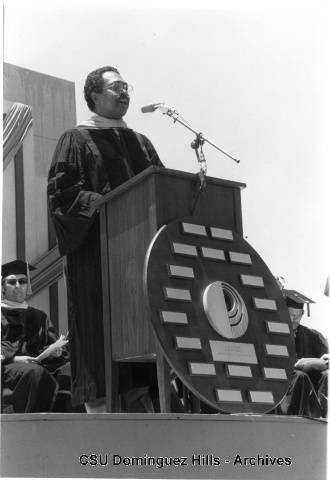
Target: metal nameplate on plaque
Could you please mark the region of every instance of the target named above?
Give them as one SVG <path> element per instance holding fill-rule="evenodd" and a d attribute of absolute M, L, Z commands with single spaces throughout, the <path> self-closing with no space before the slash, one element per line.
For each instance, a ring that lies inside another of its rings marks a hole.
<path fill-rule="evenodd" d="M 216 389 L 217 398 L 219 402 L 243 402 L 242 395 L 240 390 L 228 389 Z"/>
<path fill-rule="evenodd" d="M 231 342 L 210 340 L 210 346 L 213 360 L 223 362 L 234 362 L 241 363 L 258 364 L 258 362 L 254 346 L 253 344 L 235 342 Z"/>
<path fill-rule="evenodd" d="M 228 365 L 226 366 L 227 368 L 228 376 L 233 377 L 253 378 L 252 377 L 252 371 L 250 367 L 251 366 L 235 365 Z"/>
<path fill-rule="evenodd" d="M 274 400 L 273 393 L 269 391 L 249 391 L 250 398 L 252 403 L 270 403 L 270 404 L 274 403 Z"/>
<path fill-rule="evenodd" d="M 286 334 L 290 334 L 289 324 L 277 322 L 272 322 L 268 321 L 267 324 L 267 328 L 269 333 Z"/>
<path fill-rule="evenodd" d="M 202 347 L 200 338 L 186 337 L 175 337 L 175 342 L 177 350 L 178 349 L 199 350 L 201 350 Z"/>
<path fill-rule="evenodd" d="M 191 301 L 191 297 L 190 290 L 185 289 L 167 288 L 169 287 L 165 288 L 165 295 L 166 299 L 172 300 L 176 300 Z"/>
<path fill-rule="evenodd" d="M 194 271 L 192 267 L 187 267 L 175 265 L 169 265 L 169 271 L 171 276 L 183 278 L 194 278 Z"/>
<path fill-rule="evenodd" d="M 244 264 L 252 264 L 251 256 L 248 254 L 243 253 L 239 252 L 234 252 L 230 251 L 229 254 L 230 261 L 233 263 Z"/>
<path fill-rule="evenodd" d="M 281 345 L 267 344 L 265 345 L 266 353 L 267 355 L 272 356 L 287 357 L 289 356 L 287 346 L 285 345 Z"/>
<path fill-rule="evenodd" d="M 183 232 L 187 234 L 189 234 L 201 236 L 207 236 L 207 234 L 205 226 L 188 223 L 183 222 L 182 224 Z"/>
<path fill-rule="evenodd" d="M 181 243 L 172 243 L 172 248 L 174 253 L 180 255 L 184 255 L 189 256 L 196 257 L 198 256 L 197 249 L 194 245 L 185 244 Z"/>
<path fill-rule="evenodd" d="M 210 227 L 211 237 L 214 238 L 226 240 L 233 240 L 233 234 L 231 230 L 227 229 L 223 229 L 214 227 Z"/>
<path fill-rule="evenodd" d="M 275 300 L 271 299 L 258 298 L 254 297 L 253 296 L 253 300 L 255 308 L 258 310 L 276 311 L 277 309 L 276 303 Z"/>
<path fill-rule="evenodd" d="M 203 258 L 216 260 L 225 261 L 225 255 L 223 250 L 219 249 L 210 248 L 206 247 L 201 247 L 201 251 L 202 255 Z"/>
<path fill-rule="evenodd" d="M 243 286 L 252 286 L 262 288 L 264 287 L 264 282 L 262 277 L 253 275 L 247 275 L 241 274 L 240 276 L 241 282 Z"/>
<path fill-rule="evenodd" d="M 286 371 L 285 369 L 277 368 L 273 368 L 265 367 L 263 368 L 264 372 L 264 375 L 266 379 L 272 379 L 283 380 L 287 380 L 287 376 Z"/>
<path fill-rule="evenodd" d="M 210 363 L 192 362 L 188 362 L 190 374 L 193 375 L 205 375 L 207 376 L 212 375 L 210 376 L 216 375 L 216 372 L 214 364 Z"/>
<path fill-rule="evenodd" d="M 167 311 L 162 311 L 160 312 L 163 323 L 168 324 L 178 324 L 187 325 L 188 321 L 187 314 L 183 312 Z"/>

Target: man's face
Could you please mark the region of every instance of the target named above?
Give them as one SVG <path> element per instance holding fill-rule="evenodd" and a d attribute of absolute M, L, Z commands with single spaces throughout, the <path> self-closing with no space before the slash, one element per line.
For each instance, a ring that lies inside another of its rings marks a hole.
<path fill-rule="evenodd" d="M 2 291 L 3 298 L 12 301 L 16 302 L 21 303 L 26 299 L 27 293 L 27 276 L 23 274 L 16 274 L 14 275 L 10 275 L 4 278 L 3 282 Z"/>
<path fill-rule="evenodd" d="M 107 118 L 120 119 L 125 115 L 128 109 L 130 100 L 129 94 L 125 90 L 125 84 L 127 87 L 127 84 L 119 74 L 115 72 L 105 72 L 102 76 L 104 80 L 104 84 L 103 91 L 100 93 L 93 92 L 92 96 L 95 106 L 95 113 Z M 121 85 L 123 88 L 119 89 Z"/>
<path fill-rule="evenodd" d="M 288 307 L 289 314 L 291 319 L 293 330 L 295 331 L 299 325 L 301 321 L 304 311 L 303 309 L 299 309 L 290 307 Z"/>

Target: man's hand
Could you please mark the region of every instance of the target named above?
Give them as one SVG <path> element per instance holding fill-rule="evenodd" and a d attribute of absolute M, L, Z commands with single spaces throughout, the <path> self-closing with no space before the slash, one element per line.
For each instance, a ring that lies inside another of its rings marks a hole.
<path fill-rule="evenodd" d="M 329 353 L 327 353 L 323 355 L 319 358 L 322 360 L 326 363 L 328 369 L 329 367 Z"/>
<path fill-rule="evenodd" d="M 21 355 L 23 356 L 16 356 L 13 358 L 13 362 L 16 363 L 29 363 L 33 362 L 37 363 L 34 357 L 29 356 L 25 356 Z"/>
<path fill-rule="evenodd" d="M 55 349 L 49 354 L 48 358 L 57 358 L 61 356 L 62 354 L 62 348 L 57 348 Z"/>
<path fill-rule="evenodd" d="M 307 373 L 314 370 L 314 371 L 318 371 L 320 372 L 326 370 L 328 367 L 328 361 L 325 357 L 325 355 L 324 355 L 320 358 L 302 358 L 298 360 L 294 366 L 295 369 L 300 370 L 301 370 Z"/>
<path fill-rule="evenodd" d="M 49 345 L 48 346 L 45 350 L 38 355 L 37 360 L 39 362 L 41 362 L 48 358 L 56 358 L 62 355 L 62 348 L 68 343 L 68 339 L 63 335 L 61 335 L 55 342 Z"/>

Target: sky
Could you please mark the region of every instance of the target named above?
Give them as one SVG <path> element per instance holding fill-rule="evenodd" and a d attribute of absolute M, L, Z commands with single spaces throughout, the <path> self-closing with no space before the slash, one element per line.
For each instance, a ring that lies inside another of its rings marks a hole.
<path fill-rule="evenodd" d="M 134 88 L 129 111 L 125 118 L 129 126 L 149 136 L 166 167 L 191 172 L 198 172 L 196 157 L 190 146 L 193 134 L 158 111 L 147 114 L 140 113 L 141 106 L 159 101 L 174 107 L 192 126 L 224 150 L 242 161 L 237 164 L 207 144 L 204 148 L 209 176 L 242 182 L 247 185 L 242 194 L 243 228 L 246 239 L 261 256 L 272 272 L 285 278 L 286 288 L 295 289 L 317 302 L 311 309 L 311 318 L 304 317 L 304 323 L 329 335 L 330 298 L 323 295 L 326 278 L 330 273 L 329 246 L 329 122 L 330 102 L 328 90 L 330 75 L 328 48 L 329 11 L 326 1 L 300 2 L 241 2 L 211 1 L 182 3 L 178 1 L 156 2 L 116 2 L 88 2 L 71 0 L 52 2 L 20 2 L 13 0 L 4 2 L 4 61 L 26 68 L 72 81 L 76 87 L 77 120 L 82 121 L 90 116 L 82 94 L 85 77 L 92 70 L 104 65 L 114 65 Z"/>

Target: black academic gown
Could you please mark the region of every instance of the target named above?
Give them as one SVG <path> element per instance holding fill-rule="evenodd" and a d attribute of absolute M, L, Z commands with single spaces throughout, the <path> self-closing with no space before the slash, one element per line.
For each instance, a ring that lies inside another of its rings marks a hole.
<path fill-rule="evenodd" d="M 280 405 L 280 411 L 289 415 L 301 415 L 314 417 L 327 416 L 327 398 L 328 376 L 328 370 L 321 372 L 313 370 L 306 372 L 299 370 L 294 370 L 287 393 Z M 295 336 L 295 345 L 297 360 L 301 358 L 320 358 L 323 354 L 328 353 L 328 345 L 326 339 L 317 331 L 302 325 L 298 325 Z"/>
<path fill-rule="evenodd" d="M 25 309 L 14 309 L 1 307 L 1 350 L 2 358 L 1 365 L 2 373 L 1 382 L 2 390 L 8 388 L 12 393 L 10 402 L 15 413 L 40 412 L 48 412 L 52 407 L 58 387 L 57 381 L 55 380 L 56 374 L 68 361 L 68 355 L 65 351 L 60 358 L 52 358 L 44 361 L 42 365 L 35 363 L 12 362 L 15 356 L 27 356 L 36 357 L 49 345 L 53 343 L 57 338 L 53 328 L 44 312 L 32 307 Z"/>
<path fill-rule="evenodd" d="M 97 214 L 90 215 L 90 207 L 94 201 L 152 165 L 162 166 L 154 147 L 146 137 L 127 128 L 89 129 L 74 128 L 62 135 L 55 150 L 49 174 L 48 193 L 50 214 L 53 220 L 57 236 L 60 253 L 66 255 L 68 298 L 68 312 L 72 385 L 72 404 L 77 405 L 105 396 L 102 301 L 99 219 Z"/>

